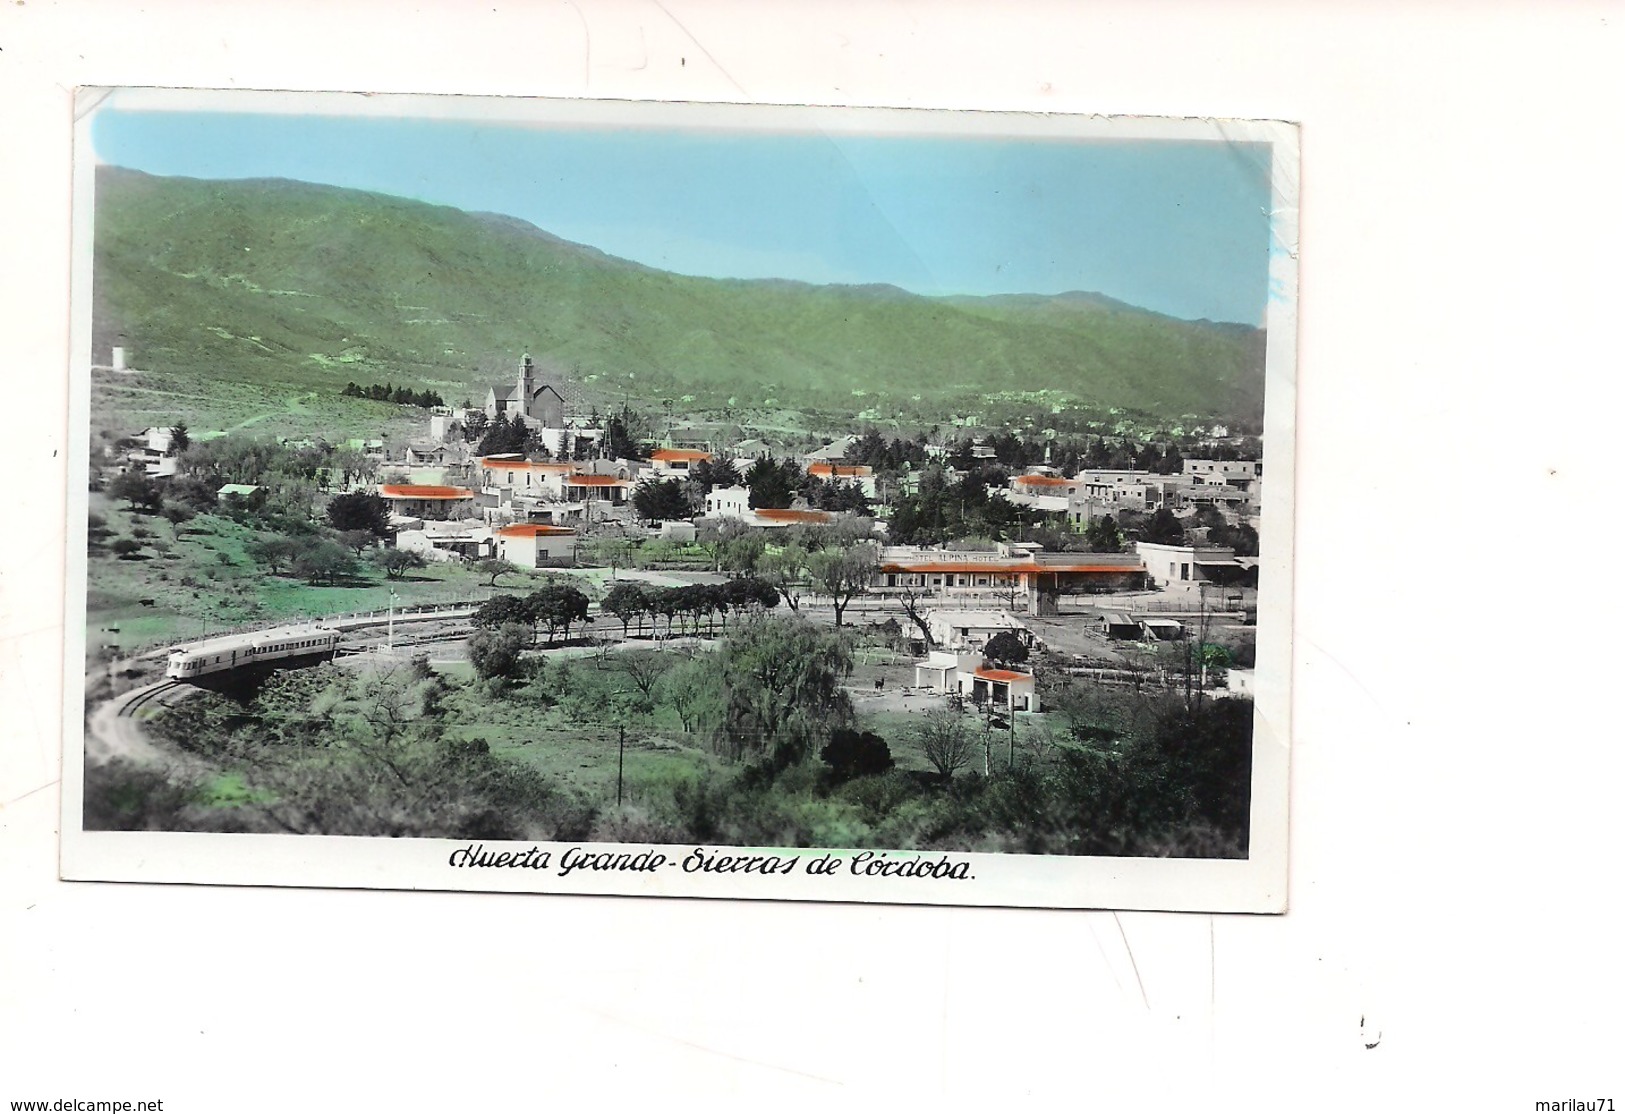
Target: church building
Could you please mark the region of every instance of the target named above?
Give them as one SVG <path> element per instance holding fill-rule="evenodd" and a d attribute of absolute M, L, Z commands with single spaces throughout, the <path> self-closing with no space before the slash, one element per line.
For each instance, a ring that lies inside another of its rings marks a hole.
<path fill-rule="evenodd" d="M 516 380 L 509 383 L 493 385 L 488 392 L 485 407 L 486 416 L 492 420 L 505 415 L 510 421 L 517 416 L 522 416 L 528 425 L 551 429 L 565 428 L 566 410 L 565 400 L 559 384 L 541 379 L 530 355 L 526 354 L 523 358 Z"/>

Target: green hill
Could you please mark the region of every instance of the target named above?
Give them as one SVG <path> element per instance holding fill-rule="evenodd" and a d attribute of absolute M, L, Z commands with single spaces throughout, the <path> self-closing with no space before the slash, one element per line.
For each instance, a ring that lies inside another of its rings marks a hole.
<path fill-rule="evenodd" d="M 564 368 L 601 398 L 656 400 L 693 396 L 697 407 L 726 400 L 839 409 L 857 392 L 867 392 L 863 407 L 921 396 L 923 405 L 951 411 L 993 395 L 1050 390 L 1078 403 L 1171 416 L 1190 414 L 1256 421 L 1262 413 L 1262 332 L 1240 326 L 1175 320 L 1094 295 L 925 298 L 887 286 L 815 286 L 789 281 L 713 280 L 662 272 L 559 239 L 522 221 L 338 188 L 282 180 L 216 181 L 155 177 L 115 167 L 99 171 L 96 218 L 95 359 L 103 363 L 112 344 L 128 344 L 142 368 L 276 389 L 334 392 L 348 380 L 431 386 L 450 399 L 479 396 L 526 351 Z"/>

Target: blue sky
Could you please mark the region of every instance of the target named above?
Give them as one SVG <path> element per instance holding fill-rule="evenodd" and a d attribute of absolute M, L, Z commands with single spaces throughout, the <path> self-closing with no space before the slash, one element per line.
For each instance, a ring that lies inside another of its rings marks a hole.
<path fill-rule="evenodd" d="M 1191 142 L 1049 140 L 571 129 L 442 120 L 106 110 L 98 114 L 91 133 L 99 161 L 157 174 L 212 178 L 280 177 L 364 189 L 472 210 L 514 215 L 566 239 L 665 270 L 716 277 L 797 279 L 815 283 L 888 283 L 925 295 L 1093 291 L 1174 316 L 1262 324 L 1268 287 L 1268 149 L 1258 145 Z"/>

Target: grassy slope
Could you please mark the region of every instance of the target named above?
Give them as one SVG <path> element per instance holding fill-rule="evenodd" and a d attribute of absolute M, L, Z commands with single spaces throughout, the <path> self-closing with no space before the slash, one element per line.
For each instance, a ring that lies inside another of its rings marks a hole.
<path fill-rule="evenodd" d="M 929 299 L 885 289 L 700 279 L 656 271 L 559 240 L 519 221 L 331 187 L 279 181 L 220 182 L 159 178 L 108 168 L 99 177 L 95 340 L 99 360 L 115 342 L 131 345 L 138 365 L 173 374 L 184 384 L 223 382 L 328 393 L 348 380 L 406 382 L 439 390 L 450 399 L 483 393 L 493 363 L 530 350 L 571 371 L 611 399 L 627 386 L 646 400 L 694 394 L 699 405 L 735 396 L 746 406 L 770 396 L 798 404 L 828 404 L 857 390 L 900 399 L 919 394 L 948 408 L 1003 392 L 1053 390 L 1079 402 L 1170 415 L 1258 416 L 1262 394 L 1261 333 L 1236 327 L 1177 321 L 1092 295 L 1053 298 Z"/>
<path fill-rule="evenodd" d="M 436 563 L 393 582 L 365 562 L 359 576 L 341 586 L 313 586 L 294 576 L 272 576 L 246 556 L 254 532 L 222 516 L 202 515 L 183 525 L 178 535 L 165 520 L 132 514 L 125 505 L 93 493 L 89 510 L 102 516 L 111 532 L 107 545 L 90 550 L 87 603 L 87 649 L 93 659 L 102 646 L 117 646 L 123 653 L 175 641 L 196 639 L 222 627 L 388 608 L 392 590 L 401 606 L 484 598 L 495 591 L 523 593 L 534 588 L 533 577 L 511 576 L 496 590 L 483 577 L 458 562 Z M 136 560 L 113 557 L 108 547 L 116 537 L 129 537 L 138 526 L 152 534 Z"/>

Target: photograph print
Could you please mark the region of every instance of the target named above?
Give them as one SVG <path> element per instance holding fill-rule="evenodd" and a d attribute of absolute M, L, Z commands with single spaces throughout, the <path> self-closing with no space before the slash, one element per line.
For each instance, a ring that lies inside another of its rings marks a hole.
<path fill-rule="evenodd" d="M 1285 909 L 1298 140 L 1291 124 L 1262 122 L 649 103 L 126 89 L 83 91 L 76 130 L 64 877 L 85 879 L 1269 912 Z"/>

